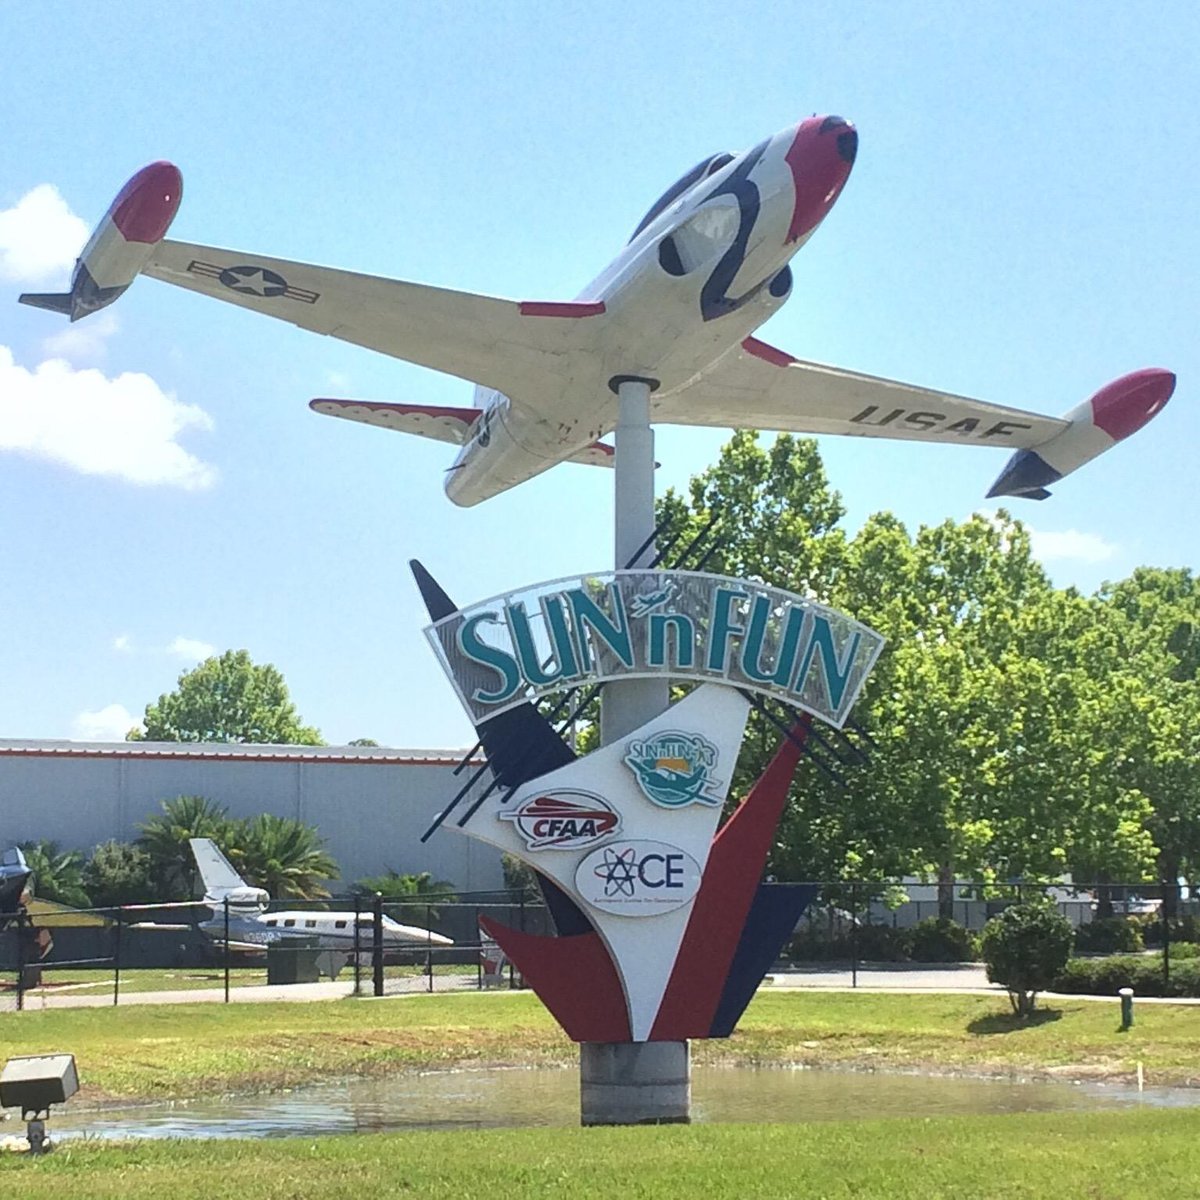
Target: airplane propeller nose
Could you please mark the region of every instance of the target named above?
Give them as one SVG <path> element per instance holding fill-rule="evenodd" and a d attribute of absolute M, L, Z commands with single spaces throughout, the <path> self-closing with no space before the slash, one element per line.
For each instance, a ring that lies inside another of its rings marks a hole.
<path fill-rule="evenodd" d="M 792 174 L 795 202 L 786 242 L 790 244 L 811 232 L 827 213 L 844 187 L 857 153 L 858 135 L 853 125 L 842 117 L 830 115 L 810 118 L 800 123 L 785 157 Z"/>

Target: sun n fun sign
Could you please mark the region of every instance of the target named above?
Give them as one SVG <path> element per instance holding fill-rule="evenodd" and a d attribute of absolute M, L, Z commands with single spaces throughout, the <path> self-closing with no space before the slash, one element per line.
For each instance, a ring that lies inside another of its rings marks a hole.
<path fill-rule="evenodd" d="M 841 728 L 885 641 L 866 626 L 833 609 L 797 595 L 752 581 L 695 572 L 643 570 L 607 572 L 550 581 L 484 601 L 433 624 L 425 631 L 473 722 L 483 721 L 525 701 L 569 687 L 636 677 L 666 676 L 681 681 L 720 683 L 777 698 Z"/>

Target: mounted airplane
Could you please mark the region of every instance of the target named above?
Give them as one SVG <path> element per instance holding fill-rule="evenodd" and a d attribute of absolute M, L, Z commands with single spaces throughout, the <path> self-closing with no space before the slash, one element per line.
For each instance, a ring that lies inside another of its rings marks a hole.
<path fill-rule="evenodd" d="M 573 301 L 512 301 L 164 239 L 182 197 L 179 169 L 164 161 L 146 166 L 125 185 L 83 250 L 67 294 L 25 294 L 19 300 L 78 319 L 113 303 L 140 273 L 476 383 L 473 408 L 458 408 L 335 399 L 312 400 L 317 412 L 460 445 L 444 487 L 455 504 L 472 506 L 566 461 L 612 466 L 613 448 L 602 440 L 617 425 L 617 387 L 627 379 L 647 380 L 652 390 L 651 419 L 659 423 L 835 434 L 1011 448 L 1015 452 L 987 494 L 1046 498 L 1048 486 L 1144 426 L 1170 399 L 1176 378 L 1166 369 L 1141 369 L 1112 382 L 1060 419 L 796 359 L 751 335 L 786 301 L 793 287 L 789 262 L 827 215 L 848 179 L 857 151 L 857 131 L 841 117 L 805 119 L 739 154 L 720 153 L 696 165 L 654 203 L 619 256 Z"/>

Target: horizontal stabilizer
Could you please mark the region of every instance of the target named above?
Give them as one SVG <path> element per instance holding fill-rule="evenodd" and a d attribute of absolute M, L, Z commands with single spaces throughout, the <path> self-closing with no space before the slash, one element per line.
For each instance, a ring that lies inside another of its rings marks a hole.
<path fill-rule="evenodd" d="M 72 310 L 72 293 L 62 293 L 43 294 L 35 293 L 24 293 L 17 298 L 20 303 L 66 315 L 70 315 Z"/>
<path fill-rule="evenodd" d="M 615 449 L 605 442 L 597 441 L 569 456 L 567 462 L 611 468 L 615 467 Z"/>
<path fill-rule="evenodd" d="M 310 408 L 319 413 L 372 425 L 456 445 L 463 445 L 469 437 L 471 428 L 480 415 L 480 409 L 442 406 L 429 406 L 332 399 L 315 399 L 310 402 Z"/>

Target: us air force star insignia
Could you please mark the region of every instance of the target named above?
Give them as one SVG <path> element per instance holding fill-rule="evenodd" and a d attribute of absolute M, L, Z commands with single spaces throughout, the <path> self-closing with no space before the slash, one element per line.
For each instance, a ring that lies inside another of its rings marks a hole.
<path fill-rule="evenodd" d="M 718 787 L 713 775 L 718 755 L 717 747 L 700 735 L 674 731 L 665 731 L 645 739 L 634 739 L 627 744 L 624 762 L 633 772 L 639 788 L 648 799 L 662 807 L 675 808 L 696 802 L 708 805 L 721 804 L 721 796 L 706 794 L 710 788 Z"/>
<path fill-rule="evenodd" d="M 266 298 L 281 296 L 289 289 L 285 279 L 276 273 L 267 269 L 250 265 L 244 265 L 223 269 L 219 276 L 219 282 L 239 293 Z"/>

